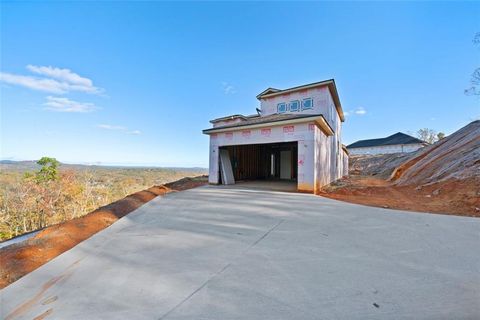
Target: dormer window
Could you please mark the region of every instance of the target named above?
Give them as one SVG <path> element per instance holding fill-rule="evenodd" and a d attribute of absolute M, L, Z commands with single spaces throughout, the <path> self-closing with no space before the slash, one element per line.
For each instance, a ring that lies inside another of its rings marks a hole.
<path fill-rule="evenodd" d="M 289 103 L 289 111 L 295 112 L 300 110 L 300 102 L 298 100 L 294 100 Z"/>
<path fill-rule="evenodd" d="M 313 99 L 311 98 L 307 98 L 302 100 L 302 110 L 314 109 L 313 108 Z"/>
<path fill-rule="evenodd" d="M 287 109 L 286 103 L 278 103 L 277 106 L 277 112 L 280 113 L 284 113 L 288 110 Z"/>

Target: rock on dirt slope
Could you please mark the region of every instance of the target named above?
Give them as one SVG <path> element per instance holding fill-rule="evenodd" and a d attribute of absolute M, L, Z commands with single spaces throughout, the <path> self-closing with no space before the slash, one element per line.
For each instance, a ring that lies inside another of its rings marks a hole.
<path fill-rule="evenodd" d="M 391 181 L 395 181 L 395 184 L 400 186 L 416 184 L 417 185 L 423 185 L 445 181 L 452 179 L 480 179 L 480 119 L 473 122 L 445 138 L 430 146 L 424 148 L 412 158 L 396 168 L 392 174 Z"/>

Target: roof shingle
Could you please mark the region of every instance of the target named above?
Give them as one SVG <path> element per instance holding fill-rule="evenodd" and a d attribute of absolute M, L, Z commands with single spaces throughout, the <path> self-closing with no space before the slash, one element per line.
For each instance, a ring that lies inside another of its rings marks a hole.
<path fill-rule="evenodd" d="M 408 144 L 425 144 L 426 142 L 406 134 L 400 132 L 384 138 L 363 140 L 360 140 L 347 146 L 348 149 L 354 148 L 367 147 L 371 147 L 391 145 Z"/>

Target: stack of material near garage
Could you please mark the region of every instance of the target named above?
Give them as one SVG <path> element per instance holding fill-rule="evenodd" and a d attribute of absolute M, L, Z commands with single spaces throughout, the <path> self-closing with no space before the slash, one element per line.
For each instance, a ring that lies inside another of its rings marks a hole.
<path fill-rule="evenodd" d="M 430 146 L 424 148 L 413 157 L 395 169 L 391 176 L 391 181 L 400 186 L 407 185 L 416 185 L 420 186 L 435 183 L 451 181 L 466 181 L 465 186 L 476 188 L 480 196 L 480 119 L 471 123 L 445 138 Z"/>

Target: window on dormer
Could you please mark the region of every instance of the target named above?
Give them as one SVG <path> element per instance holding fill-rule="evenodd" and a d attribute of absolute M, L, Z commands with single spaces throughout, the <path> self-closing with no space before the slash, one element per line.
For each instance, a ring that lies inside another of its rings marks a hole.
<path fill-rule="evenodd" d="M 277 112 L 280 113 L 285 113 L 287 111 L 286 104 L 287 103 L 278 103 L 277 106 Z"/>
<path fill-rule="evenodd" d="M 298 100 L 294 100 L 289 103 L 289 111 L 293 111 L 293 112 L 301 110 L 300 109 L 300 102 Z"/>
<path fill-rule="evenodd" d="M 313 99 L 311 98 L 305 98 L 307 99 L 303 99 L 302 104 L 302 110 L 314 109 L 313 108 Z"/>

